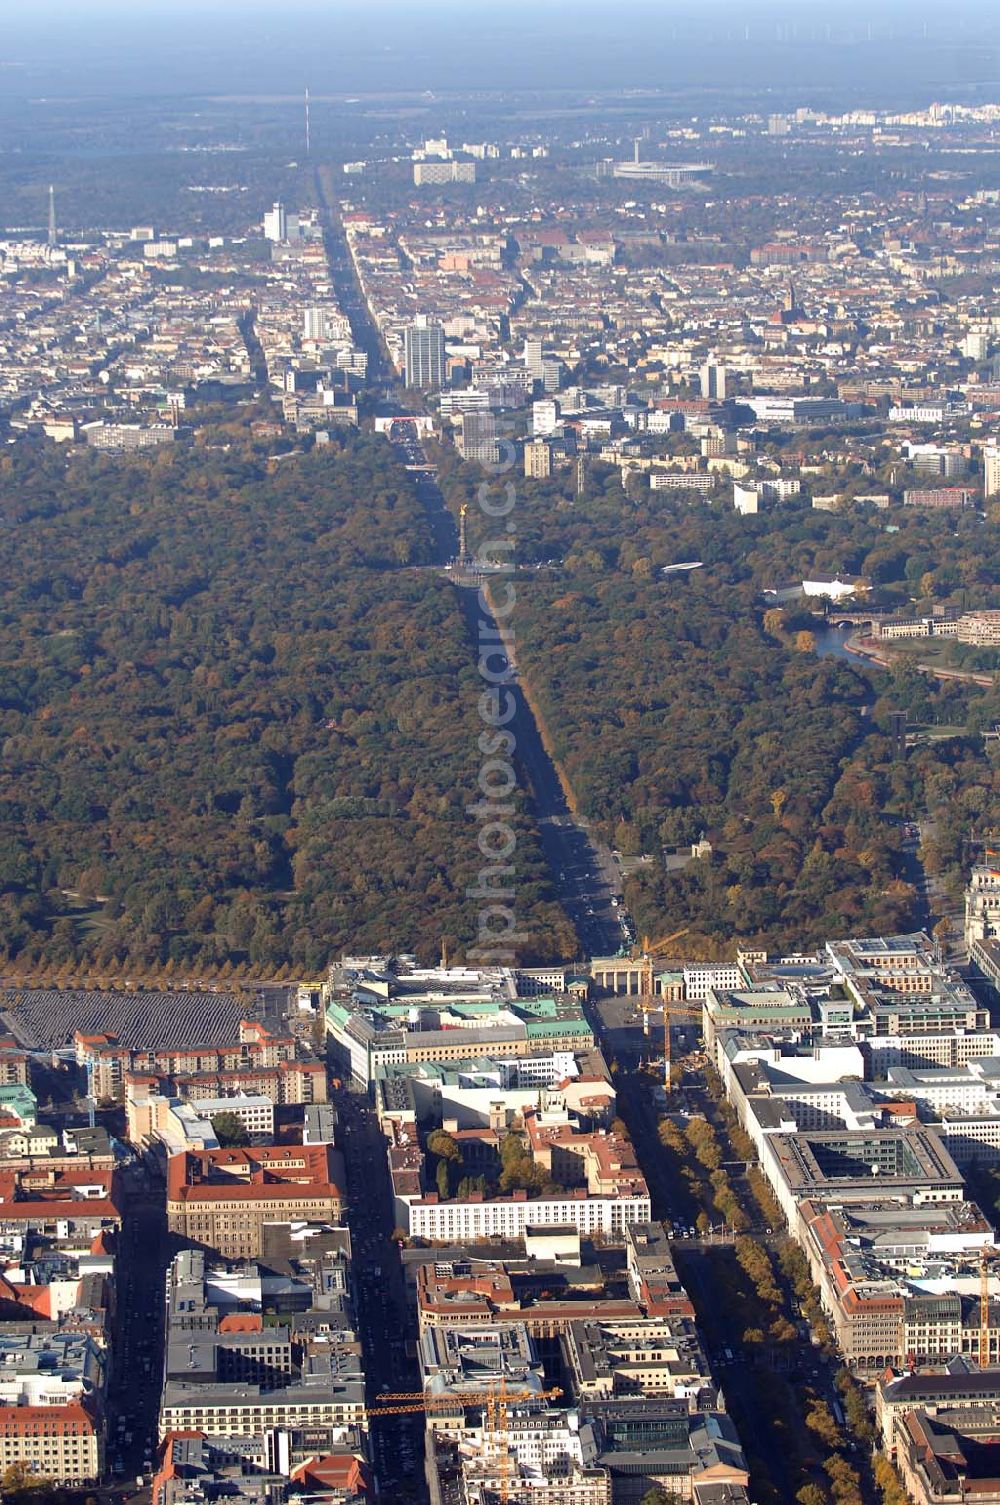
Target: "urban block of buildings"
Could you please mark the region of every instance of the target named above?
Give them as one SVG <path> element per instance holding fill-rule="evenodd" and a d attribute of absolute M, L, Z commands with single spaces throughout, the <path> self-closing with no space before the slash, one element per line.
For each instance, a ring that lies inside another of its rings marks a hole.
<path fill-rule="evenodd" d="M 111 1033 L 87 1034 L 77 1032 L 74 1038 L 76 1061 L 88 1074 L 92 1094 L 98 1099 L 124 1101 L 137 1084 L 165 1095 L 197 1103 L 221 1097 L 266 1096 L 274 1105 L 302 1105 L 327 1101 L 326 1068 L 291 1035 L 274 1035 L 256 1020 L 242 1020 L 236 1040 L 179 1047 L 127 1048 Z"/>
<path fill-rule="evenodd" d="M 743 989 L 709 991 L 703 1003 L 705 1041 L 741 1125 L 747 1133 L 790 1232 L 803 1249 L 844 1358 L 859 1374 L 873 1376 L 891 1365 L 940 1363 L 957 1354 L 987 1364 L 1000 1362 L 1000 1300 L 990 1302 L 987 1327 L 989 1351 L 982 1354 L 981 1262 L 993 1250 L 996 1233 L 967 1190 L 962 1166 L 1000 1157 L 1000 1099 L 995 1088 L 996 1036 L 989 1027 L 989 1014 L 967 987 L 939 961 L 927 936 L 864 937 L 829 943 L 821 956 L 772 963 L 760 957 L 745 961 Z"/>
<path fill-rule="evenodd" d="M 304 1221 L 339 1223 L 345 1202 L 343 1161 L 338 1151 L 326 1143 L 185 1151 L 171 1156 L 167 1163 L 167 1220 L 169 1232 L 195 1247 L 210 1248 L 231 1259 L 254 1258 L 260 1254 L 266 1225 L 273 1222 Z"/>

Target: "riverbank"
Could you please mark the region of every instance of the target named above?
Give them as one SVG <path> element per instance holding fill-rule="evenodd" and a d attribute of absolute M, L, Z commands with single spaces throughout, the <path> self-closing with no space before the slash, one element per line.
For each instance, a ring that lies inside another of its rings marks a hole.
<path fill-rule="evenodd" d="M 919 672 L 943 680 L 965 681 L 984 688 L 991 688 L 995 682 L 995 676 L 988 673 L 944 668 L 917 660 L 895 656 L 881 648 L 877 647 L 874 639 L 853 633 L 844 640 L 843 647 L 846 653 L 873 663 L 881 668 L 889 670 L 901 663 L 909 663 Z"/>

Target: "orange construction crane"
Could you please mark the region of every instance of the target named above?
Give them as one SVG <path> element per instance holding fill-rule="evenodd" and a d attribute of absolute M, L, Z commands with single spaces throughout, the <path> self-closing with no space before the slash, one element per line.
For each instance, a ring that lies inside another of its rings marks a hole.
<path fill-rule="evenodd" d="M 379 1397 L 376 1405 L 367 1409 L 365 1414 L 369 1419 L 389 1415 L 411 1414 L 435 1410 L 440 1407 L 460 1409 L 469 1406 L 485 1407 L 488 1420 L 492 1416 L 499 1420 L 499 1404 L 503 1405 L 505 1418 L 507 1403 L 557 1399 L 564 1393 L 559 1387 L 537 1390 L 524 1387 L 509 1388 L 504 1380 L 498 1385 L 475 1391 L 453 1391 L 428 1397 L 422 1392 L 389 1392 Z"/>
<path fill-rule="evenodd" d="M 684 927 L 654 941 L 644 936 L 641 945 L 634 950 L 633 959 L 642 959 L 639 1007 L 643 1015 L 643 1030 L 646 1035 L 650 1034 L 649 1015 L 662 1007 L 664 1036 L 664 1085 L 668 1090 L 670 1083 L 670 1061 L 671 1057 L 670 1036 L 671 1020 L 677 1018 L 685 1018 L 700 1021 L 702 1016 L 701 1007 L 680 1001 L 674 1001 L 663 998 L 658 1002 L 655 993 L 654 958 L 672 943 L 687 934 L 690 927 Z"/>
<path fill-rule="evenodd" d="M 643 937 L 640 945 L 633 948 L 632 960 L 641 960 L 643 964 L 640 985 L 640 995 L 644 998 L 652 998 L 654 994 L 654 958 L 666 949 L 670 944 L 688 934 L 690 927 L 686 926 L 652 942 L 647 935 Z"/>
<path fill-rule="evenodd" d="M 684 1019 L 700 1023 L 703 1017 L 702 1005 L 664 999 L 640 1001 L 639 1007 L 643 1012 L 645 1021 L 651 1013 L 663 1011 L 664 1049 L 664 1085 L 669 1091 L 670 1083 L 671 1049 L 670 1031 L 672 1022 L 677 1019 Z M 647 1026 L 644 1033 L 650 1033 Z"/>
<path fill-rule="evenodd" d="M 485 1429 L 496 1438 L 499 1505 L 509 1505 L 510 1491 L 510 1457 L 508 1443 L 509 1405 L 525 1401 L 558 1399 L 563 1393 L 559 1386 L 535 1391 L 524 1387 L 509 1388 L 505 1376 L 501 1376 L 499 1383 L 481 1391 L 458 1391 L 427 1397 L 421 1392 L 386 1393 L 380 1400 L 386 1403 L 366 1410 L 367 1418 L 382 1416 L 435 1411 L 439 1408 L 481 1406 L 485 1413 Z"/>
<path fill-rule="evenodd" d="M 980 1255 L 979 1348 L 979 1363 L 981 1369 L 988 1368 L 990 1360 L 990 1321 L 989 1298 L 989 1261 L 993 1251 L 983 1248 Z"/>
<path fill-rule="evenodd" d="M 506 1380 L 502 1375 L 499 1391 L 491 1391 L 487 1411 L 487 1426 L 496 1439 L 497 1455 L 499 1505 L 508 1505 L 510 1490 L 510 1457 L 508 1443 L 508 1414 Z"/>

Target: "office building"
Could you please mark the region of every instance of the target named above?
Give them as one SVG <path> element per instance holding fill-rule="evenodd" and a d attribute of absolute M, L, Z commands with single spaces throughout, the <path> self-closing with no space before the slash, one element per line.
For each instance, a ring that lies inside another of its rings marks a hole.
<path fill-rule="evenodd" d="M 285 242 L 288 238 L 288 217 L 284 205 L 277 200 L 270 210 L 265 213 L 263 221 L 263 233 L 266 240 L 276 243 Z"/>
<path fill-rule="evenodd" d="M 691 1411 L 716 1409 L 718 1397 L 695 1324 L 689 1317 L 646 1318 L 619 1320 L 588 1317 L 573 1322 L 560 1334 L 561 1368 L 575 1399 L 582 1404 L 633 1397 L 639 1405 L 647 1397 L 683 1398 Z"/>
<path fill-rule="evenodd" d="M 524 473 L 527 478 L 546 479 L 550 477 L 552 470 L 552 458 L 550 446 L 542 441 L 537 440 L 527 442 L 524 447 Z"/>
<path fill-rule="evenodd" d="M 911 465 L 919 474 L 934 477 L 942 477 L 949 480 L 959 478 L 965 475 L 968 469 L 968 461 L 961 447 L 948 447 L 936 444 L 910 444 L 905 447 Z"/>
<path fill-rule="evenodd" d="M 0 1470 L 14 1463 L 27 1463 L 34 1474 L 59 1483 L 82 1483 L 97 1480 L 103 1465 L 103 1429 L 100 1421 L 106 1377 L 106 1354 L 87 1332 L 46 1332 L 37 1312 L 31 1327 L 22 1322 L 18 1330 L 0 1335 Z"/>
<path fill-rule="evenodd" d="M 169 1232 L 192 1244 L 216 1250 L 228 1258 L 254 1258 L 261 1252 L 264 1224 L 297 1220 L 338 1223 L 344 1206 L 344 1170 L 340 1154 L 329 1145 L 281 1145 L 251 1149 L 224 1149 L 182 1152 L 169 1157 L 167 1173 L 167 1212 Z"/>
<path fill-rule="evenodd" d="M 339 310 L 335 305 L 317 305 L 303 309 L 303 339 L 313 342 L 351 342 L 351 332 L 349 320 Z"/>
<path fill-rule="evenodd" d="M 134 1144 L 162 1144 L 171 1154 L 188 1149 L 217 1149 L 219 1144 L 212 1120 L 221 1114 L 229 1115 L 240 1123 L 248 1135 L 270 1138 L 274 1133 L 274 1103 L 269 1096 L 244 1094 L 199 1098 L 196 1102 L 159 1093 L 157 1080 L 129 1075 L 126 1086 L 126 1119 L 129 1140 Z"/>
<path fill-rule="evenodd" d="M 1000 863 L 995 860 L 977 865 L 972 869 L 965 896 L 965 939 L 967 944 L 1000 937 Z"/>
<path fill-rule="evenodd" d="M 433 1478 L 432 1500 L 461 1500 L 467 1505 L 491 1505 L 505 1497 L 539 1505 L 611 1505 L 610 1479 L 606 1470 L 596 1466 L 597 1440 L 593 1430 L 565 1411 L 539 1413 L 521 1405 L 509 1407 L 502 1436 L 484 1414 L 480 1423 L 461 1417 L 436 1421 L 428 1439 L 429 1469 Z"/>
<path fill-rule="evenodd" d="M 321 1225 L 273 1224 L 268 1227 L 263 1259 L 233 1264 L 201 1250 L 185 1250 L 176 1255 L 170 1267 L 167 1348 L 167 1377 L 203 1385 L 209 1375 L 224 1383 L 241 1380 L 282 1388 L 292 1381 L 301 1362 L 301 1351 L 315 1335 L 351 1352 L 354 1370 L 360 1370 L 352 1303 L 348 1230 Z M 194 1333 L 203 1350 L 192 1355 L 189 1347 Z M 262 1311 L 279 1321 L 262 1322 Z M 196 1377 L 191 1373 L 196 1366 L 203 1371 Z"/>
<path fill-rule="evenodd" d="M 104 1356 L 89 1335 L 77 1333 L 4 1333 L 0 1334 L 0 1409 L 11 1406 L 55 1407 L 65 1402 L 97 1397 L 103 1387 L 105 1362 Z"/>
<path fill-rule="evenodd" d="M 319 1453 L 311 1447 L 303 1461 L 297 1463 L 286 1432 L 273 1431 L 263 1436 L 226 1435 L 207 1437 L 201 1432 L 167 1433 L 158 1470 L 152 1482 L 152 1505 L 200 1505 L 207 1501 L 225 1500 L 227 1505 L 295 1505 L 305 1499 L 324 1505 L 365 1505 L 374 1498 L 374 1484 L 367 1464 L 342 1445 L 333 1452 Z"/>
<path fill-rule="evenodd" d="M 740 961 L 749 986 L 710 992 L 704 1003 L 704 1034 L 738 1121 L 750 1139 L 789 1231 L 800 1245 L 845 1361 L 860 1374 L 876 1374 L 888 1365 L 980 1356 L 980 1260 L 992 1253 L 995 1231 L 966 1191 L 961 1165 L 1000 1159 L 1000 1077 L 987 1015 L 964 982 L 942 965 L 929 938 L 921 933 L 831 940 L 820 954 L 768 963 L 766 956 L 744 954 Z M 1000 1358 L 1000 1310 L 991 1299 L 984 1360 Z"/>
<path fill-rule="evenodd" d="M 491 406 L 491 395 L 489 389 L 476 387 L 443 392 L 439 402 L 439 410 L 442 417 L 455 418 L 467 412 L 487 412 Z"/>
<path fill-rule="evenodd" d="M 119 1187 L 115 1170 L 94 1168 L 68 1169 L 58 1168 L 50 1162 L 15 1169 L 8 1161 L 0 1170 L 0 1221 L 17 1230 L 32 1229 L 60 1237 L 73 1233 L 88 1234 L 91 1238 L 120 1228 L 121 1214 L 117 1201 Z"/>
<path fill-rule="evenodd" d="M 476 160 L 440 159 L 413 162 L 413 181 L 416 186 L 437 186 L 455 183 L 474 183 L 476 179 Z"/>
<path fill-rule="evenodd" d="M 205 1437 L 241 1436 L 254 1440 L 275 1429 L 286 1434 L 287 1463 L 296 1463 L 341 1444 L 357 1443 L 365 1428 L 364 1379 L 351 1299 L 347 1231 L 314 1225 L 306 1229 L 297 1224 L 268 1224 L 260 1260 L 232 1265 L 197 1250 L 181 1251 L 171 1264 L 160 1434 L 194 1431 Z"/>
<path fill-rule="evenodd" d="M 543 1107 L 548 1112 L 566 1113 L 589 1128 L 609 1125 L 614 1115 L 616 1097 L 602 1057 L 593 1051 L 577 1059 L 572 1052 L 560 1051 L 545 1055 L 491 1060 L 487 1057 L 452 1063 L 427 1061 L 418 1063 L 386 1062 L 378 1065 L 374 1084 L 376 1112 L 383 1127 L 390 1118 L 398 1124 L 424 1122 L 432 1118 L 455 1123 L 458 1128 L 506 1128 L 523 1110 Z"/>
<path fill-rule="evenodd" d="M 956 635 L 959 642 L 974 646 L 996 648 L 1000 647 L 1000 611 L 994 608 L 963 613 L 959 618 Z"/>
<path fill-rule="evenodd" d="M 546 358 L 543 364 L 543 388 L 546 393 L 558 392 L 565 382 L 566 368 L 562 360 Z"/>
<path fill-rule="evenodd" d="M 234 1096 L 223 1096 L 199 1099 L 197 1109 L 200 1116 L 210 1121 L 219 1115 L 228 1114 L 238 1120 L 248 1135 L 271 1138 L 275 1132 L 274 1105 L 268 1096 L 239 1094 Z"/>
<path fill-rule="evenodd" d="M 974 1363 L 958 1358 L 941 1371 L 929 1373 L 884 1374 L 875 1384 L 875 1415 L 876 1427 L 884 1449 L 891 1457 L 895 1450 L 897 1434 L 908 1414 L 918 1409 L 931 1415 L 958 1407 L 968 1412 L 995 1413 L 1000 1407 L 1000 1369 L 981 1371 Z"/>
<path fill-rule="evenodd" d="M 348 958 L 336 969 L 325 1012 L 328 1041 L 336 1061 L 360 1083 L 371 1084 L 382 1067 L 397 1063 L 459 1063 L 486 1056 L 496 1060 L 566 1051 L 575 1053 L 594 1049 L 594 1035 L 575 994 L 563 992 L 547 996 L 516 997 L 513 972 L 503 967 L 422 969 L 399 958 Z M 357 986 L 359 971 L 386 988 L 384 993 Z"/>
<path fill-rule="evenodd" d="M 908 1414 L 906 1428 L 897 1433 L 896 1466 L 909 1499 L 916 1505 L 963 1505 L 972 1499 L 982 1505 L 1000 1501 L 1000 1443 L 997 1439 L 999 1413 L 991 1413 L 942 1410 L 932 1416 L 918 1409 Z"/>
<path fill-rule="evenodd" d="M 104 1452 L 102 1431 L 89 1407 L 80 1401 L 57 1405 L 27 1405 L 0 1406 L 0 1474 L 17 1465 L 27 1467 L 28 1474 L 49 1484 L 77 1486 L 96 1484 L 104 1470 Z"/>
<path fill-rule="evenodd" d="M 444 385 L 446 376 L 444 332 L 441 325 L 419 315 L 414 323 L 408 326 L 404 333 L 404 358 L 405 380 L 408 387 L 423 389 L 439 389 Z"/>
<path fill-rule="evenodd" d="M 555 433 L 559 425 L 560 415 L 560 405 L 557 399 L 549 398 L 535 401 L 532 406 L 532 434 L 536 437 L 548 437 Z"/>
<path fill-rule="evenodd" d="M 566 1112 L 544 1110 L 524 1112 L 524 1152 L 553 1185 L 549 1194 L 530 1200 L 522 1190 L 509 1195 L 484 1193 L 473 1199 L 425 1191 L 421 1173 L 422 1153 L 409 1132 L 397 1132 L 391 1123 L 389 1159 L 397 1223 L 412 1235 L 433 1241 L 478 1240 L 495 1236 L 522 1239 L 528 1226 L 572 1226 L 582 1235 L 622 1238 L 630 1223 L 649 1223 L 650 1197 L 629 1141 L 609 1130 L 586 1131 Z M 487 1165 L 498 1157 L 499 1134 L 494 1129 L 464 1132 L 463 1154 L 482 1156 L 479 1164 Z"/>
<path fill-rule="evenodd" d="M 703 365 L 700 369 L 700 389 L 702 398 L 712 401 L 725 401 L 727 393 L 727 368 L 710 362 Z"/>
<path fill-rule="evenodd" d="M 317 1354 L 305 1360 L 301 1376 L 282 1386 L 243 1381 L 220 1381 L 208 1374 L 199 1388 L 198 1374 L 169 1379 L 164 1389 L 160 1420 L 161 1437 L 171 1432 L 198 1431 L 208 1436 L 235 1435 L 252 1436 L 275 1429 L 316 1437 L 315 1448 L 326 1450 L 343 1439 L 351 1429 L 362 1430 L 365 1425 L 364 1379 L 355 1365 L 352 1373 L 338 1373 L 343 1366 L 334 1362 L 336 1355 Z"/>
<path fill-rule="evenodd" d="M 523 362 L 526 369 L 535 381 L 543 381 L 545 361 L 543 340 L 536 338 L 529 338 L 524 340 L 523 351 Z"/>
<path fill-rule="evenodd" d="M 496 435 L 496 421 L 492 412 L 484 413 L 466 413 L 462 418 L 459 447 L 465 461 L 476 462 L 485 466 L 496 466 L 498 451 Z"/>

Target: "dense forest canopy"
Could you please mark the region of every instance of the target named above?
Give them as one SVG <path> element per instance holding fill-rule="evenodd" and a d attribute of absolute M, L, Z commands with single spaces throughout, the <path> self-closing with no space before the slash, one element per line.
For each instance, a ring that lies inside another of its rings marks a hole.
<path fill-rule="evenodd" d="M 711 951 L 740 938 L 790 948 L 827 934 L 898 928 L 908 923 L 912 892 L 896 879 L 898 833 L 883 817 L 892 778 L 887 741 L 866 731 L 864 682 L 837 661 L 796 653 L 765 636 L 747 588 L 722 588 L 708 578 L 667 596 L 662 585 L 628 579 L 591 577 L 567 586 L 535 582 L 523 592 L 519 619 L 519 662 L 534 685 L 559 756 L 584 809 L 625 853 L 653 855 L 709 833 L 717 853 L 675 874 L 656 861 L 639 871 L 626 892 L 641 927 L 650 930 L 690 925 Z"/>
<path fill-rule="evenodd" d="M 15 446 L 0 458 L 0 558 L 7 587 L 0 613 L 0 945 L 15 967 L 315 969 L 343 948 L 464 952 L 475 936 L 477 905 L 465 894 L 483 863 L 466 807 L 476 795 L 479 678 L 456 594 L 434 568 L 430 523 L 386 441 L 352 432 L 325 449 L 267 459 L 240 424 L 219 421 L 197 443 L 127 460 L 49 446 Z M 1000 694 L 929 679 L 904 660 L 889 674 L 814 655 L 802 622 L 763 611 L 761 585 L 818 568 L 863 571 L 914 606 L 981 604 L 995 575 L 996 521 L 921 515 L 898 520 L 785 509 L 746 520 L 723 508 L 656 495 L 637 505 L 611 473 L 596 467 L 578 499 L 562 479 L 518 486 L 519 558 L 558 563 L 519 575 L 513 621 L 519 665 L 582 809 L 626 855 L 650 854 L 625 888 L 641 933 L 689 926 L 685 950 L 718 955 L 744 940 L 787 949 L 847 931 L 900 928 L 916 918 L 901 846 L 901 822 L 926 814 L 925 865 L 957 886 L 967 858 L 966 838 L 996 811 L 997 771 L 981 732 L 1000 718 Z M 577 943 L 553 890 L 528 801 L 518 803 L 517 902 L 525 962 L 572 957 Z M 888 721 L 892 710 L 948 736 L 898 755 Z M 440 463 L 450 505 L 472 497 L 481 475 L 445 450 Z M 674 872 L 662 856 L 708 832 L 713 857 Z M 699 559 L 704 567 L 684 577 L 661 575 L 661 565 Z"/>
<path fill-rule="evenodd" d="M 243 447 L 164 450 L 130 461 L 48 448 L 17 448 L 0 460 L 0 561 L 6 585 L 0 616 L 0 945 L 23 965 L 77 963 L 315 969 L 343 948 L 408 948 L 435 957 L 445 935 L 454 953 L 474 937 L 477 912 L 465 893 L 482 864 L 466 807 L 476 793 L 479 682 L 453 588 L 424 565 L 433 554 L 429 527 L 406 474 L 383 439 L 352 434 L 336 445 L 269 464 Z M 557 905 L 531 819 L 522 806 L 518 816 L 518 905 L 527 958 L 573 954 L 572 932 Z"/>
<path fill-rule="evenodd" d="M 516 514 L 520 560 L 551 565 L 518 578 L 517 659 L 581 809 L 623 853 L 651 857 L 629 880 L 625 892 L 642 934 L 688 927 L 684 953 L 730 954 L 739 941 L 792 950 L 832 935 L 902 928 L 918 919 L 902 853 L 902 822 L 929 813 L 923 853 L 927 867 L 957 884 L 964 878 L 966 836 L 992 818 L 1000 784 L 981 732 L 1000 718 L 1000 692 L 926 678 L 903 660 L 890 674 L 814 654 L 808 615 L 765 611 L 760 590 L 823 569 L 867 574 L 910 610 L 991 603 L 1000 553 L 997 520 L 918 513 L 835 515 L 792 506 L 744 519 L 727 507 L 650 494 L 637 503 L 623 493 L 617 473 L 597 466 L 578 498 L 568 477 L 519 482 Z M 904 711 L 909 723 L 954 729 L 946 740 L 916 746 L 902 759 L 888 733 L 892 711 Z M 443 454 L 443 483 L 452 508 L 474 497 L 476 471 Z M 713 841 L 713 857 L 674 872 L 662 861 L 665 850 L 695 841 L 704 832 Z M 662 565 L 701 560 L 703 567 L 687 575 L 662 576 Z"/>

